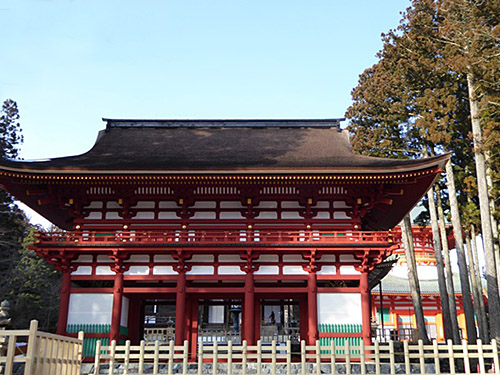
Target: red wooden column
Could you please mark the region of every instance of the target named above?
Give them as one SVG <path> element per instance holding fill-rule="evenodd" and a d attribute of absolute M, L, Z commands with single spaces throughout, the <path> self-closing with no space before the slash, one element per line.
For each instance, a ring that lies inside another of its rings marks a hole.
<path fill-rule="evenodd" d="M 177 283 L 176 292 L 176 309 L 175 332 L 175 345 L 182 345 L 185 338 L 186 318 L 186 271 L 183 266 L 179 266 L 176 270 L 178 271 Z"/>
<path fill-rule="evenodd" d="M 66 334 L 68 318 L 69 307 L 71 284 L 71 271 L 70 267 L 62 267 L 62 280 L 60 302 L 59 310 L 58 314 L 57 335 L 64 335 Z"/>
<path fill-rule="evenodd" d="M 362 333 L 363 341 L 365 345 L 371 345 L 371 325 L 370 302 L 370 296 L 368 280 L 368 271 L 364 270 L 361 274 L 360 281 L 361 304 L 362 314 Z"/>
<path fill-rule="evenodd" d="M 312 267 L 309 271 L 307 282 L 307 298 L 308 312 L 307 339 L 309 345 L 314 345 L 316 340 L 318 339 L 318 334 L 317 311 L 317 292 L 316 273 Z"/>
<path fill-rule="evenodd" d="M 254 281 L 254 277 L 252 268 L 246 270 L 245 283 L 244 305 L 243 322 L 243 326 L 244 340 L 246 340 L 248 345 L 255 345 L 255 302 Z"/>
<path fill-rule="evenodd" d="M 122 310 L 123 292 L 123 269 L 115 269 L 115 274 L 113 292 L 113 297 L 112 316 L 110 334 L 110 341 L 115 340 L 118 344 L 120 337 L 120 331 Z"/>

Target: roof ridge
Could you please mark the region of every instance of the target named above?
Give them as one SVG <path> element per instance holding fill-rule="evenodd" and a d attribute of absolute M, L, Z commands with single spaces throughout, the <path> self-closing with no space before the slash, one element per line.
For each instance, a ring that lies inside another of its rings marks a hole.
<path fill-rule="evenodd" d="M 322 119 L 115 119 L 103 118 L 102 120 L 106 122 L 106 130 L 113 128 L 180 128 L 178 127 L 187 128 L 221 128 L 225 127 L 230 128 L 327 128 L 334 128 L 341 132 L 340 122 L 345 120 L 344 118 Z"/>

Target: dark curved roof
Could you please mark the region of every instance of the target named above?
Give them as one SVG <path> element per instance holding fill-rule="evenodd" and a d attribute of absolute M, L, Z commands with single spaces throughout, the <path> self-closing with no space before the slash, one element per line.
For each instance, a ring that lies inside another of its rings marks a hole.
<path fill-rule="evenodd" d="M 96 142 L 92 149 L 81 155 L 50 159 L 43 161 L 0 161 L 0 168 L 10 170 L 68 173 L 108 173 L 112 172 L 157 173 L 232 172 L 302 172 L 381 173 L 418 170 L 443 161 L 447 158 L 440 156 L 426 159 L 410 160 L 380 158 L 355 155 L 351 149 L 347 130 L 341 130 L 339 124 L 342 119 L 324 120 L 107 120 L 107 128 L 100 132 Z"/>

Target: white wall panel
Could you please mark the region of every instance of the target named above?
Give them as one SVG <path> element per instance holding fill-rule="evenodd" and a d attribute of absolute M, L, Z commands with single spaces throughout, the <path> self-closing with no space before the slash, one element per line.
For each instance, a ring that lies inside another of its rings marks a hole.
<path fill-rule="evenodd" d="M 72 294 L 70 296 L 68 318 L 68 324 L 111 324 L 112 306 L 113 298 L 112 294 L 89 293 L 89 294 L 82 293 Z"/>
<path fill-rule="evenodd" d="M 253 273 L 256 275 L 278 275 L 279 273 L 279 267 L 277 266 L 260 266 L 258 270 Z"/>
<path fill-rule="evenodd" d="M 318 299 L 318 324 L 362 324 L 361 301 L 361 295 L 358 293 L 318 293 L 317 297 Z"/>
<path fill-rule="evenodd" d="M 283 274 L 286 275 L 306 275 L 309 273 L 303 269 L 302 266 L 283 266 Z"/>
<path fill-rule="evenodd" d="M 153 275 L 176 275 L 179 274 L 175 271 L 174 271 L 172 266 L 154 266 L 153 269 Z"/>
<path fill-rule="evenodd" d="M 193 275 L 213 275 L 214 273 L 214 267 L 212 266 L 193 266 L 191 270 L 187 272 L 186 273 L 186 274 Z"/>
<path fill-rule="evenodd" d="M 76 270 L 71 273 L 71 275 L 91 275 L 92 271 L 92 267 L 90 266 L 78 266 Z"/>
<path fill-rule="evenodd" d="M 239 266 L 219 266 L 218 269 L 218 274 L 221 275 L 243 275 L 246 273 L 242 271 Z"/>

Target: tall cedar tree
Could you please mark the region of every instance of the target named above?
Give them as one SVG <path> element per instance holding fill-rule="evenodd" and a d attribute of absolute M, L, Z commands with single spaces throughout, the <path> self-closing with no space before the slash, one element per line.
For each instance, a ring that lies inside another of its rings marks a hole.
<path fill-rule="evenodd" d="M 386 147 L 382 150 L 383 156 L 396 157 L 409 157 L 420 154 L 424 148 L 430 149 L 432 153 L 456 147 L 460 158 L 453 157 L 454 168 L 460 171 L 470 170 L 471 152 L 471 141 L 467 136 L 468 130 L 465 126 L 468 113 L 467 83 L 465 77 L 449 69 L 447 62 L 440 52 L 439 29 L 441 20 L 437 11 L 437 4 L 431 0 L 414 0 L 403 16 L 400 26 L 395 30 L 383 35 L 384 45 L 378 56 L 380 61 L 362 74 L 358 85 L 352 92 L 354 102 L 345 115 L 351 119 L 350 128 L 354 133 L 353 146 L 355 150 L 372 154 L 377 147 Z M 461 256 L 460 272 L 470 339 L 475 340 L 475 331 L 473 311 L 465 257 Z"/>
<path fill-rule="evenodd" d="M 26 219 L 23 213 L 15 204 L 11 196 L 7 194 L 4 190 L 0 190 L 0 277 L 3 281 L 0 285 L 0 297 L 5 297 L 12 285 L 11 276 L 16 263 L 19 258 L 19 250 L 26 232 L 27 224 Z M 16 102 L 10 99 L 4 101 L 0 114 L 0 157 L 5 158 L 16 158 L 18 155 L 18 146 L 23 140 L 20 134 L 19 114 Z"/>
<path fill-rule="evenodd" d="M 60 276 L 53 267 L 48 265 L 32 251 L 28 249 L 28 245 L 32 243 L 35 228 L 29 225 L 27 218 L 14 202 L 13 198 L 0 188 L 0 281 L 0 299 L 7 299 L 11 304 L 14 328 L 27 328 L 31 319 L 38 319 L 40 327 L 49 329 L 55 326 L 57 319 L 57 311 L 59 295 Z M 19 111 L 15 101 L 7 99 L 3 104 L 0 114 L 0 157 L 11 159 L 18 157 L 19 146 L 23 140 L 19 120 Z"/>

